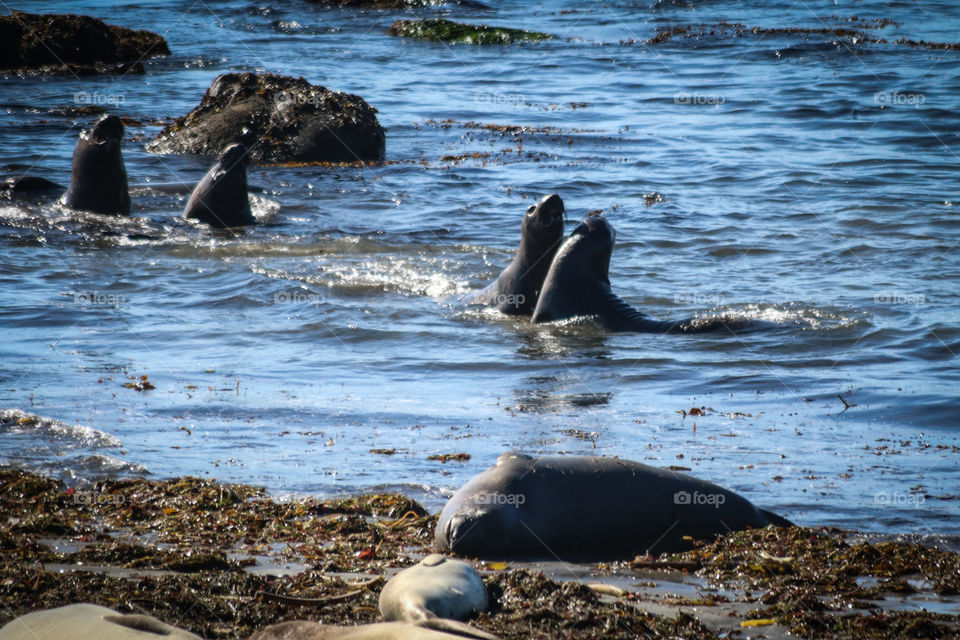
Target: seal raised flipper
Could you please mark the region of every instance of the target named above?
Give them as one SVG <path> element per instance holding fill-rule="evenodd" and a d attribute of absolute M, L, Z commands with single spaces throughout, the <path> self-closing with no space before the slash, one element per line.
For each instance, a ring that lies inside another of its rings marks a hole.
<path fill-rule="evenodd" d="M 89 130 L 82 132 L 75 147 L 72 162 L 71 181 L 65 196 L 66 207 L 106 214 L 130 214 L 131 206 L 127 178 L 121 148 L 124 126 L 121 119 L 114 115 L 104 115 Z"/>
<path fill-rule="evenodd" d="M 618 332 L 697 333 L 716 330 L 728 325 L 722 319 L 663 321 L 652 319 L 621 300 L 612 290 L 609 279 L 609 265 L 616 233 L 603 216 L 588 216 L 573 231 L 555 254 L 531 319 L 535 324 L 579 317 L 592 317 L 606 330 Z"/>
<path fill-rule="evenodd" d="M 553 257 L 562 242 L 564 203 L 558 194 L 545 195 L 537 204 L 529 206 L 523 218 L 520 244 L 511 263 L 498 277 L 495 281 L 482 290 L 465 298 L 466 304 L 493 306 L 508 315 L 530 315 L 533 311 Z"/>
<path fill-rule="evenodd" d="M 246 169 L 249 159 L 247 147 L 240 143 L 233 143 L 223 150 L 217 161 L 208 171 L 192 192 L 184 212 L 185 217 L 198 219 L 215 227 L 223 228 L 254 225 L 256 221 L 252 214 L 249 202 Z"/>

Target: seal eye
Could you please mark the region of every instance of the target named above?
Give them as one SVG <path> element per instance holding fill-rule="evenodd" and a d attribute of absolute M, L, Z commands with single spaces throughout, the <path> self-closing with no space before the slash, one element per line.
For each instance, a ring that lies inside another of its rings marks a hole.
<path fill-rule="evenodd" d="M 526 211 L 526 215 L 530 215 L 534 213 L 536 209 L 536 205 L 530 205 Z"/>

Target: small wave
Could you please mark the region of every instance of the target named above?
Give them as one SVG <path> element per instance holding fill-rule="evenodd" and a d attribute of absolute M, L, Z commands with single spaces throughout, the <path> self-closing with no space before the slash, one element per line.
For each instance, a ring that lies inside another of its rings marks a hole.
<path fill-rule="evenodd" d="M 296 281 L 349 292 L 389 291 L 408 294 L 424 295 L 434 298 L 441 298 L 467 293 L 466 284 L 457 281 L 447 274 L 452 270 L 443 266 L 444 261 L 422 257 L 385 256 L 374 260 L 347 261 L 341 258 L 323 262 L 317 265 L 319 274 L 298 274 L 278 269 L 271 269 L 258 264 L 252 267 L 254 272 L 275 279 Z"/>
<path fill-rule="evenodd" d="M 78 446 L 97 448 L 104 447 L 119 447 L 123 444 L 111 434 L 87 426 L 70 424 L 54 419 L 44 417 L 17 409 L 0 410 L 0 431 L 4 432 L 37 433 L 71 441 Z"/>
<path fill-rule="evenodd" d="M 793 325 L 812 330 L 839 329 L 855 326 L 865 321 L 865 313 L 832 311 L 800 303 L 795 303 L 787 305 L 756 303 L 751 303 L 738 308 L 732 308 L 723 313 L 721 317 L 734 319 L 757 320 L 782 325 Z"/>
<path fill-rule="evenodd" d="M 46 461 L 15 460 L 0 465 L 0 467 L 22 469 L 60 480 L 73 487 L 84 488 L 92 486 L 96 481 L 107 477 L 116 478 L 133 475 L 138 476 L 149 475 L 150 471 L 145 466 L 102 454 L 91 454 Z"/>

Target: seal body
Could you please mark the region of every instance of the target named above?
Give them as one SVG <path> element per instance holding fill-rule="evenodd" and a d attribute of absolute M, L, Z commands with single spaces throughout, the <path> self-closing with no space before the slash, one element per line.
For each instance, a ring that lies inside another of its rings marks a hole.
<path fill-rule="evenodd" d="M 402 571 L 390 579 L 380 594 L 379 607 L 382 616 L 388 621 L 397 620 L 416 621 L 434 617 L 464 620 L 473 612 L 486 610 L 488 602 L 487 591 L 479 575 L 473 567 L 462 561 L 447 558 L 439 554 L 431 554 L 417 564 Z"/>
<path fill-rule="evenodd" d="M 327 625 L 309 621 L 290 621 L 270 625 L 253 634 L 248 640 L 463 640 L 465 635 L 461 632 L 449 632 L 403 622 L 391 622 L 351 626 L 339 626 Z M 484 634 L 480 636 L 466 636 L 482 638 L 489 640 L 498 640 L 495 636 Z"/>
<path fill-rule="evenodd" d="M 223 150 L 217 161 L 196 186 L 191 194 L 184 212 L 185 217 L 198 219 L 218 228 L 246 226 L 255 224 L 249 202 L 246 172 L 249 156 L 247 148 L 243 144 L 233 143 Z"/>
<path fill-rule="evenodd" d="M 0 178 L 0 192 L 19 193 L 25 193 L 41 191 L 62 190 L 63 186 L 44 178 L 27 175 L 16 175 Z"/>
<path fill-rule="evenodd" d="M 494 306 L 504 313 L 511 315 L 530 315 L 535 308 L 540 291 L 554 256 L 562 241 L 564 204 L 559 195 L 551 194 L 543 197 L 537 204 L 529 206 L 523 218 L 520 244 L 510 265 L 490 285 L 465 299 L 468 304 Z"/>
<path fill-rule="evenodd" d="M 771 524 L 790 525 L 787 520 L 760 509 L 738 494 L 691 476 L 630 461 L 590 456 L 569 456 L 536 458 L 510 452 L 499 457 L 496 465 L 476 476 L 453 495 L 441 513 L 434 538 L 439 547 L 464 556 L 487 558 L 558 558 L 580 560 L 626 557 L 645 552 L 658 553 L 690 548 L 690 539 L 708 540 L 720 533 Z"/>
<path fill-rule="evenodd" d="M 661 321 L 650 318 L 627 304 L 613 293 L 609 279 L 609 265 L 616 233 L 603 216 L 589 216 L 580 223 L 558 250 L 552 261 L 531 319 L 534 324 L 580 317 L 591 317 L 605 330 L 617 332 L 698 333 L 720 329 L 726 326 L 735 327 L 720 318 L 688 319 L 677 321 Z"/>
<path fill-rule="evenodd" d="M 0 640 L 149 640 L 159 638 L 170 640 L 201 640 L 198 636 L 166 624 L 150 616 L 142 615 L 125 615 L 101 606 L 90 604 L 73 604 L 68 606 L 32 612 L 16 618 L 0 629 Z"/>
<path fill-rule="evenodd" d="M 74 149 L 70 184 L 65 195 L 65 205 L 71 208 L 105 214 L 129 215 L 131 207 L 127 178 L 121 148 L 124 127 L 120 118 L 113 115 L 104 115 L 89 130 L 82 132 Z"/>

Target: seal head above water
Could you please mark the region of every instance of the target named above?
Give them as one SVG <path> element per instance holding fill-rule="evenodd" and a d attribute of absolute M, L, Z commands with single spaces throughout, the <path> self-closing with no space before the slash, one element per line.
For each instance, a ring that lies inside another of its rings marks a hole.
<path fill-rule="evenodd" d="M 114 115 L 104 115 L 88 130 L 81 133 L 74 150 L 72 162 L 71 181 L 65 196 L 66 207 L 104 214 L 129 215 L 131 207 L 127 178 L 121 147 L 124 130 L 122 120 Z"/>
<path fill-rule="evenodd" d="M 552 260 L 562 240 L 564 205 L 559 195 L 551 194 L 543 197 L 535 204 L 529 206 L 523 218 L 520 244 L 511 263 L 496 280 L 484 289 L 470 296 L 465 300 L 468 304 L 494 306 L 504 313 L 510 315 L 530 315 L 533 311 Z"/>
<path fill-rule="evenodd" d="M 249 156 L 247 147 L 241 143 L 233 143 L 225 148 L 214 165 L 209 170 L 192 192 L 184 212 L 184 217 L 197 219 L 219 228 L 247 226 L 257 223 L 250 209 L 246 172 Z"/>

